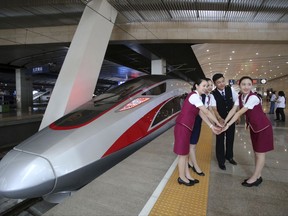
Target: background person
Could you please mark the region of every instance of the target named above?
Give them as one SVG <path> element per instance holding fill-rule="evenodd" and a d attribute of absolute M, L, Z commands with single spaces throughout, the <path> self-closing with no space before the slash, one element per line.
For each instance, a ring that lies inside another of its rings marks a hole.
<path fill-rule="evenodd" d="M 276 101 L 276 119 L 274 120 L 280 120 L 284 122 L 285 122 L 285 115 L 284 111 L 286 104 L 286 100 L 285 93 L 283 91 L 279 91 L 278 93 L 278 97 Z M 281 115 L 281 120 L 280 118 Z"/>
<path fill-rule="evenodd" d="M 271 96 L 270 99 L 270 110 L 268 114 L 274 114 L 275 107 L 276 97 L 276 91 L 273 91 Z"/>

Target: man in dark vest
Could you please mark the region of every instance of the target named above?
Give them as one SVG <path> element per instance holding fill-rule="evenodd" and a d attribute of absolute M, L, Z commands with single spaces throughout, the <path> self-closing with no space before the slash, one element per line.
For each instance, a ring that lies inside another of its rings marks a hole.
<path fill-rule="evenodd" d="M 224 121 L 229 112 L 233 107 L 236 100 L 238 96 L 236 92 L 229 86 L 226 86 L 225 79 L 223 74 L 218 73 L 213 76 L 212 79 L 216 88 L 212 92 L 216 102 L 216 107 L 212 107 L 216 117 L 220 123 L 224 123 Z M 235 123 L 230 126 L 228 130 L 216 136 L 216 156 L 218 163 L 219 169 L 226 170 L 225 162 L 226 158 L 232 165 L 237 165 L 233 158 L 233 149 L 235 129 Z M 224 143 L 226 140 L 226 145 L 224 148 Z M 224 150 L 226 146 L 226 151 Z"/>

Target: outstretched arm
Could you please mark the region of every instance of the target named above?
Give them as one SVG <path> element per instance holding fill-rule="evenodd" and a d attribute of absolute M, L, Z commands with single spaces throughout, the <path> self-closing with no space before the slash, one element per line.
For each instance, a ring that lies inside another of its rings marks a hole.
<path fill-rule="evenodd" d="M 214 124 L 210 122 L 207 116 L 200 110 L 199 115 L 206 124 L 210 127 L 213 132 L 213 133 L 217 134 L 221 134 L 220 133 L 222 130 L 223 129 L 215 126 L 214 125 Z"/>
<path fill-rule="evenodd" d="M 217 110 L 217 107 L 216 106 L 212 106 L 212 109 L 214 114 L 218 121 L 222 124 L 224 124 L 224 120 L 220 115 Z"/>
<path fill-rule="evenodd" d="M 236 112 L 238 107 L 239 106 L 233 106 L 233 107 L 229 112 L 227 116 L 224 121 L 225 126 L 226 124 L 232 117 Z"/>
<path fill-rule="evenodd" d="M 212 121 L 220 127 L 223 127 L 223 125 L 219 123 L 219 122 L 213 114 L 204 106 L 200 106 L 197 108 L 199 108 L 203 115 L 207 116 L 209 119 L 210 120 Z"/>
<path fill-rule="evenodd" d="M 226 125 L 224 129 L 222 130 L 224 131 L 228 129 L 236 120 L 248 110 L 248 108 L 244 107 L 242 107 L 239 111 L 234 114 L 234 115 Z M 237 107 L 236 108 L 237 110 Z"/>

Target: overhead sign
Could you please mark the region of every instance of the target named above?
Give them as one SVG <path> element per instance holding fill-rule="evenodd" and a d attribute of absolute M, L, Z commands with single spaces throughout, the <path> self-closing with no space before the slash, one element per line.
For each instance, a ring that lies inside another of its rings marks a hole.
<path fill-rule="evenodd" d="M 46 66 L 39 66 L 31 68 L 28 68 L 26 71 L 26 73 L 30 74 L 34 75 L 32 74 L 37 74 L 48 73 L 49 71 L 49 67 L 45 65 Z"/>

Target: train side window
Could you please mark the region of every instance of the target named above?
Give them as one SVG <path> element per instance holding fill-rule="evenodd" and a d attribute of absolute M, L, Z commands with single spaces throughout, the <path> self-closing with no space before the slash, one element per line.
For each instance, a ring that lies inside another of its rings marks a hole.
<path fill-rule="evenodd" d="M 159 85 L 151 89 L 150 89 L 142 94 L 143 95 L 159 95 L 165 92 L 166 90 L 166 83 L 163 83 Z"/>
<path fill-rule="evenodd" d="M 181 110 L 181 106 L 180 103 L 181 99 L 180 96 L 174 98 L 165 104 L 159 111 L 152 124 L 152 126 L 156 125 L 164 120 L 168 118 L 174 114 L 180 111 Z"/>

